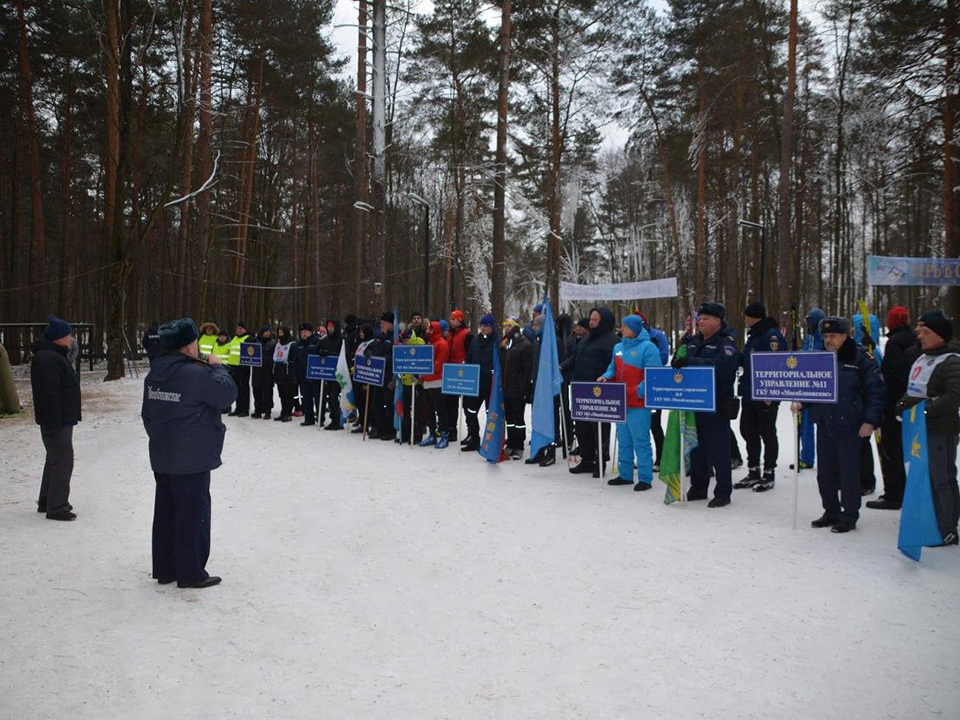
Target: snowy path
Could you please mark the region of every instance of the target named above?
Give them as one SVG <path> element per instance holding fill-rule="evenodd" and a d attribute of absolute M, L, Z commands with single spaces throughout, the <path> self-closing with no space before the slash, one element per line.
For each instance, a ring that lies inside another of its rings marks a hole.
<path fill-rule="evenodd" d="M 663 486 L 643 495 L 554 468 L 542 470 L 513 462 L 494 467 L 456 450 L 414 449 L 271 422 L 229 418 L 224 467 L 213 474 L 213 548 L 208 570 L 225 578 L 222 586 L 201 592 L 159 586 L 149 578 L 153 484 L 139 412 L 141 381 L 86 385 L 84 421 L 76 433 L 77 464 L 71 499 L 80 518 L 72 524 L 47 522 L 33 510 L 43 450 L 32 419 L 0 422 L 0 716 L 5 717 L 365 717 L 901 718 L 960 717 L 960 552 L 955 548 L 927 550 L 918 566 L 896 551 L 897 514 L 865 510 L 858 530 L 843 537 L 807 527 L 820 510 L 813 472 L 801 476 L 799 530 L 791 529 L 793 486 L 783 477 L 773 493 L 737 492 L 726 510 L 662 505 Z M 782 438 L 789 437 L 787 412 L 781 408 Z"/>

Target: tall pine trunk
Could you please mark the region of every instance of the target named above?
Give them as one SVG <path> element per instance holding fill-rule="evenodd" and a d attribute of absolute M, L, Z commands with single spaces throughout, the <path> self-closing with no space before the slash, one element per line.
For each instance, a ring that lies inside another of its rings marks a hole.
<path fill-rule="evenodd" d="M 507 177 L 506 167 L 511 45 L 511 21 L 512 5 L 511 0 L 504 0 L 502 7 L 500 32 L 498 97 L 497 102 L 497 130 L 495 168 L 494 207 L 492 253 L 492 279 L 491 308 L 495 318 L 502 318 L 504 310 L 505 296 L 505 189 Z"/>
<path fill-rule="evenodd" d="M 778 191 L 779 211 L 777 252 L 778 260 L 778 303 L 780 312 L 785 312 L 796 305 L 796 285 L 793 272 L 795 247 L 791 240 L 791 176 L 793 149 L 794 121 L 794 109 L 796 93 L 796 61 L 798 28 L 797 9 L 798 0 L 791 0 L 788 41 L 788 55 L 787 86 L 784 102 L 779 181 Z"/>

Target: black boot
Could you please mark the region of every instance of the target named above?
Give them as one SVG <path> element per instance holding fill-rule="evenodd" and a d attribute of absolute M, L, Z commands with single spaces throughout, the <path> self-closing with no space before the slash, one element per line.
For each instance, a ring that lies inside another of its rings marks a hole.
<path fill-rule="evenodd" d="M 552 446 L 544 449 L 542 458 L 540 459 L 539 466 L 542 467 L 548 467 L 554 465 L 556 462 L 556 447 Z"/>
<path fill-rule="evenodd" d="M 595 471 L 596 467 L 595 463 L 583 460 L 577 466 L 568 470 L 572 474 L 591 474 Z"/>
<path fill-rule="evenodd" d="M 221 578 L 217 576 L 210 576 L 206 579 L 196 583 L 183 585 L 178 582 L 178 588 L 192 588 L 199 589 L 211 587 L 220 584 Z"/>
<path fill-rule="evenodd" d="M 836 533 L 846 533 L 856 529 L 856 523 L 852 521 L 846 520 L 840 520 L 831 528 L 831 532 Z"/>
<path fill-rule="evenodd" d="M 867 508 L 885 510 L 900 510 L 902 506 L 902 503 L 891 500 L 881 497 L 879 500 L 869 501 L 865 504 Z"/>
<path fill-rule="evenodd" d="M 527 464 L 539 464 L 544 452 L 543 448 L 535 454 L 537 455 L 533 455 L 524 461 L 526 465 Z"/>
<path fill-rule="evenodd" d="M 249 416 L 252 419 L 261 419 L 262 416 L 260 412 L 255 412 Z"/>
<path fill-rule="evenodd" d="M 838 518 L 830 516 L 825 513 L 821 517 L 811 522 L 811 526 L 815 528 L 823 528 L 835 526 L 839 522 Z"/>
<path fill-rule="evenodd" d="M 773 489 L 775 482 L 774 470 L 765 470 L 762 477 L 761 481 L 755 484 L 753 488 L 754 492 L 765 492 Z"/>
<path fill-rule="evenodd" d="M 651 484 L 646 483 L 640 480 L 634 487 L 634 491 L 646 491 L 651 489 Z"/>
<path fill-rule="evenodd" d="M 628 480 L 618 477 L 614 477 L 607 481 L 608 486 L 621 486 L 632 485 L 634 484 L 632 480 Z"/>
<path fill-rule="evenodd" d="M 468 436 L 465 441 L 461 448 L 461 452 L 474 452 L 478 451 L 480 446 L 479 439 L 475 436 Z"/>
<path fill-rule="evenodd" d="M 739 489 L 744 489 L 751 488 L 761 482 L 762 478 L 758 467 L 751 467 L 748 471 L 748 475 L 742 480 L 738 482 L 734 485 L 734 488 Z"/>
<path fill-rule="evenodd" d="M 267 420 L 271 419 L 271 411 L 267 410 L 263 415 L 263 420 Z"/>

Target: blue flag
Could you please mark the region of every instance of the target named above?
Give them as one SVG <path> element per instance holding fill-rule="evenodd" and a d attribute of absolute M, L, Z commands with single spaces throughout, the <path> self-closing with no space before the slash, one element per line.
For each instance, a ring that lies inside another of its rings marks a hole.
<path fill-rule="evenodd" d="M 936 517 L 930 481 L 928 447 L 925 414 L 926 400 L 903 412 L 902 437 L 906 474 L 906 486 L 902 506 L 898 543 L 899 550 L 915 561 L 920 561 L 922 547 L 943 545 Z"/>
<path fill-rule="evenodd" d="M 483 439 L 478 453 L 489 462 L 496 464 L 507 457 L 503 452 L 505 441 L 505 420 L 504 399 L 501 381 L 501 374 L 499 360 L 499 349 L 495 346 L 493 352 L 493 378 L 485 426 L 483 430 Z"/>
<path fill-rule="evenodd" d="M 530 456 L 534 457 L 541 449 L 552 444 L 556 436 L 556 417 L 554 397 L 561 392 L 562 378 L 559 367 L 555 328 L 549 298 L 543 302 L 543 312 L 545 320 L 540 341 L 540 351 L 537 376 L 532 407 L 532 430 Z"/>
<path fill-rule="evenodd" d="M 394 373 L 395 388 L 394 391 L 394 406 L 393 425 L 396 433 L 398 433 L 398 443 L 402 429 L 402 420 L 404 415 L 403 394 L 402 390 L 403 386 L 400 376 Z M 397 307 L 394 305 L 393 312 L 394 318 L 393 343 L 395 345 L 399 344 L 399 315 Z"/>

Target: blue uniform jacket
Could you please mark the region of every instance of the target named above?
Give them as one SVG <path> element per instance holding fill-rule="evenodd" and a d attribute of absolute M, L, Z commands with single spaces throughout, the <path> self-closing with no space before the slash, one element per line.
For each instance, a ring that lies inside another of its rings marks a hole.
<path fill-rule="evenodd" d="M 741 357 L 740 365 L 743 369 L 743 374 L 740 379 L 739 386 L 739 395 L 749 398 L 751 365 L 751 354 L 755 352 L 783 352 L 789 349 L 786 341 L 780 331 L 779 327 L 773 318 L 768 317 L 762 319 L 747 331 L 747 339 Z"/>
<path fill-rule="evenodd" d="M 221 455 L 226 428 L 221 420 L 221 410 L 234 402 L 238 393 L 236 385 L 224 365 L 210 365 L 177 352 L 167 352 L 154 359 L 145 380 L 141 417 L 148 436 L 151 465 L 154 472 L 175 475 L 199 473 L 215 469 L 221 465 Z"/>
<path fill-rule="evenodd" d="M 726 326 L 706 341 L 699 332 L 692 337 L 686 335 L 680 342 L 687 347 L 688 364 L 692 366 L 714 366 L 715 372 L 717 408 L 720 409 L 721 401 L 732 398 L 734 394 L 734 382 L 740 362 L 740 353 L 737 348 L 735 339 L 727 330 Z"/>
<path fill-rule="evenodd" d="M 838 402 L 834 404 L 812 403 L 806 406 L 810 412 L 811 419 L 827 431 L 856 429 L 865 422 L 879 428 L 882 418 L 885 393 L 885 387 L 879 367 L 874 359 L 870 358 L 856 343 L 852 338 L 848 338 L 837 353 L 838 375 Z"/>
<path fill-rule="evenodd" d="M 652 327 L 646 327 L 651 340 L 656 346 L 659 352 L 661 362 L 660 365 L 665 365 L 668 363 L 669 355 L 669 344 L 666 335 L 659 329 Z"/>

